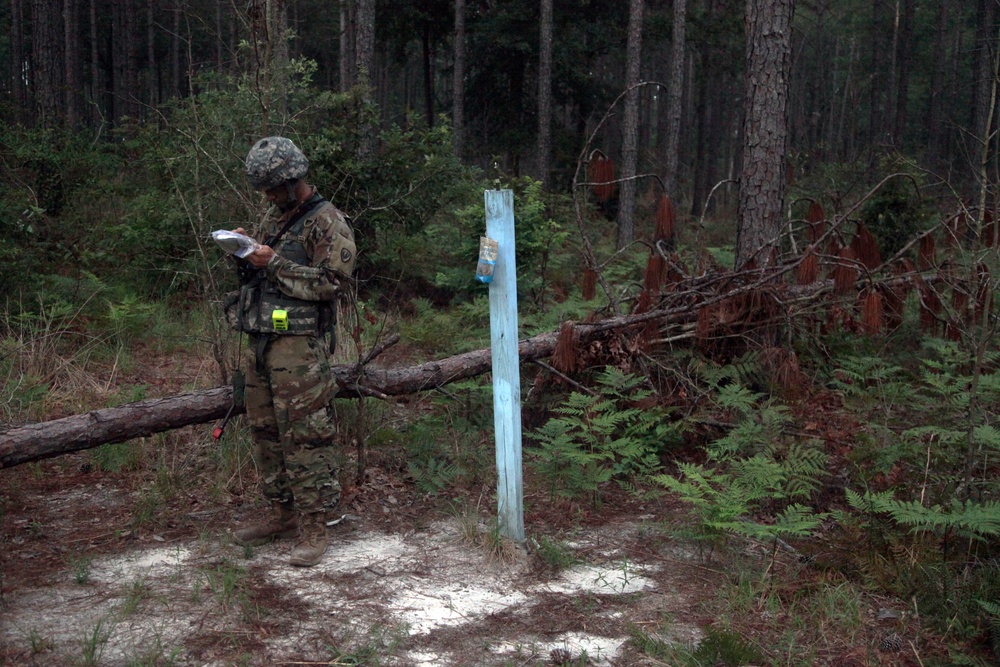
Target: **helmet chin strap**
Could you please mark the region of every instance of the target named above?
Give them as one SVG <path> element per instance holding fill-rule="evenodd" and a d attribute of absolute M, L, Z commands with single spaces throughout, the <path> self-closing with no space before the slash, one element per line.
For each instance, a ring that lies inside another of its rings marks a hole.
<path fill-rule="evenodd" d="M 283 213 L 285 213 L 295 208 L 298 204 L 297 197 L 295 193 L 295 187 L 299 180 L 289 180 L 284 182 L 284 185 L 286 189 L 287 197 L 287 201 L 278 207 Z"/>

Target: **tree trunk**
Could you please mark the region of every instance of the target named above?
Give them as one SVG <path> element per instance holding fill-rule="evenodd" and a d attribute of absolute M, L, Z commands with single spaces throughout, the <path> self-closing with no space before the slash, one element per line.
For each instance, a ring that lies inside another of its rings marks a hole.
<path fill-rule="evenodd" d="M 997 46 L 995 25 L 997 20 L 997 0 L 979 0 L 976 27 L 975 64 L 973 90 L 973 113 L 970 136 L 969 154 L 979 156 L 983 144 L 989 141 L 986 130 L 990 123 L 991 95 L 994 76 L 993 69 L 993 55 Z M 978 164 L 973 169 L 978 172 Z"/>
<path fill-rule="evenodd" d="M 434 94 L 432 60 L 430 34 L 430 26 L 425 24 L 421 33 L 421 45 L 423 77 L 423 91 L 424 109 L 427 127 L 431 129 L 434 125 Z"/>
<path fill-rule="evenodd" d="M 285 81 L 287 76 L 285 72 L 289 64 L 289 49 L 286 35 L 288 28 L 288 13 L 286 0 L 268 0 L 268 32 L 273 45 L 272 48 L 273 58 L 270 66 L 278 72 L 282 72 L 280 76 L 276 77 L 279 81 Z M 284 99 L 286 90 L 284 85 L 278 87 L 277 92 L 281 99 Z"/>
<path fill-rule="evenodd" d="M 90 0 L 89 7 L 89 18 L 91 62 L 90 66 L 91 74 L 91 93 L 92 123 L 95 128 L 100 128 L 102 119 L 102 104 L 104 95 L 99 58 L 97 14 L 97 0 Z"/>
<path fill-rule="evenodd" d="M 223 419 L 233 404 L 231 387 L 219 387 L 158 399 L 154 399 L 0 431 L 0 469 L 186 426 Z M 550 357 L 561 342 L 565 324 L 573 324 L 573 345 L 596 349 L 620 349 L 622 335 L 632 338 L 649 334 L 649 327 L 675 344 L 683 338 L 696 339 L 700 308 L 717 308 L 741 294 L 760 293 L 761 279 L 742 283 L 723 272 L 692 277 L 674 289 L 673 297 L 655 310 L 633 315 L 614 317 L 595 323 L 566 323 L 558 330 L 542 333 L 519 342 L 518 351 L 522 363 Z M 409 367 L 381 368 L 351 364 L 333 365 L 331 372 L 338 386 L 338 398 L 378 397 L 385 398 L 434 390 L 442 386 L 489 372 L 493 362 L 489 347 Z M 782 322 L 793 303 L 802 309 L 806 302 L 832 293 L 835 281 L 827 278 L 804 286 L 787 286 L 784 291 L 772 291 Z M 761 327 L 773 326 L 773 319 L 757 317 L 752 309 L 733 318 L 708 336 L 743 339 Z M 777 268 L 775 276 L 793 271 L 801 259 Z M 897 286 L 913 278 L 892 276 L 885 281 L 888 286 Z M 243 408 L 232 408 L 232 415 L 242 414 Z M 698 296 L 691 298 L 676 298 L 683 294 Z M 856 281 L 868 283 L 867 276 Z M 924 276 L 923 280 L 932 281 L 934 277 Z"/>
<path fill-rule="evenodd" d="M 679 201 L 678 189 L 679 185 L 678 170 L 679 161 L 681 114 L 683 96 L 686 40 L 686 0 L 674 0 L 673 7 L 672 50 L 671 54 L 669 90 L 667 94 L 667 111 L 665 156 L 665 181 L 667 193 L 674 201 Z"/>
<path fill-rule="evenodd" d="M 273 106 L 283 114 L 287 111 L 289 52 L 288 42 L 286 36 L 288 24 L 287 0 L 267 0 L 267 31 L 270 42 L 271 59 L 268 65 L 268 78 L 271 88 L 271 98 Z"/>
<path fill-rule="evenodd" d="M 465 147 L 464 84 L 466 55 L 465 0 L 455 0 L 454 76 L 453 87 L 453 127 L 454 141 L 453 145 L 454 153 L 460 160 L 463 156 Z"/>
<path fill-rule="evenodd" d="M 339 10 L 340 27 L 339 40 L 339 56 L 340 92 L 345 93 L 355 84 L 354 70 L 357 58 L 355 39 L 356 31 L 355 0 L 341 0 Z"/>
<path fill-rule="evenodd" d="M 553 13 L 553 0 L 541 0 L 540 40 L 539 44 L 538 105 L 537 176 L 543 187 L 548 189 L 550 182 L 549 178 L 551 154 L 552 90 Z"/>
<path fill-rule="evenodd" d="M 65 78 L 65 63 L 63 50 L 64 34 L 61 21 L 62 11 L 62 0 L 32 0 L 31 5 L 33 84 L 37 118 L 41 125 L 51 127 L 59 125 L 65 118 L 63 106 Z"/>
<path fill-rule="evenodd" d="M 791 24 L 795 0 L 747 0 L 745 25 L 747 46 L 745 92 L 744 145 L 741 172 L 736 247 L 736 267 L 741 268 L 754 258 L 759 268 L 770 264 L 770 252 L 765 251 L 776 241 L 782 228 L 786 175 L 787 106 Z"/>
<path fill-rule="evenodd" d="M 138 8 L 135 0 L 112 0 L 111 28 L 112 32 L 111 36 L 113 110 L 113 118 L 116 125 L 120 124 L 123 118 L 127 117 L 134 122 L 140 120 L 142 95 L 139 84 L 139 58 L 138 54 L 139 36 L 137 13 Z"/>
<path fill-rule="evenodd" d="M 710 56 L 707 46 L 702 46 L 702 58 L 701 77 L 696 77 L 697 89 L 695 112 L 697 142 L 694 158 L 695 162 L 693 180 L 691 216 L 698 217 L 710 212 L 712 203 L 707 199 L 715 180 L 715 150 L 717 125 L 712 118 L 717 115 L 712 107 L 709 88 L 711 84 L 708 75 Z"/>
<path fill-rule="evenodd" d="M 140 65 L 139 51 L 140 39 L 139 23 L 138 19 L 139 5 L 137 0 L 123 0 L 124 22 L 124 38 L 125 42 L 123 51 L 124 59 L 124 89 L 118 93 L 125 96 L 124 110 L 134 124 L 139 122 L 143 116 L 141 100 L 143 96 L 141 88 L 139 75 Z"/>
<path fill-rule="evenodd" d="M 374 78 L 375 46 L 375 0 L 357 0 L 356 53 L 356 72 L 357 82 L 362 88 L 362 102 L 369 105 L 372 101 Z M 366 122 L 365 126 L 359 129 L 360 139 L 357 154 L 363 158 L 371 154 L 375 147 L 375 129 L 371 122 Z"/>
<path fill-rule="evenodd" d="M 182 9 L 181 4 L 184 0 L 176 0 L 173 12 L 173 28 L 171 38 L 171 93 L 174 98 L 179 98 L 181 95 L 181 60 L 180 37 L 180 22 Z"/>
<path fill-rule="evenodd" d="M 147 103 L 152 109 L 158 105 L 158 79 L 155 52 L 155 4 L 154 0 L 147 0 L 146 6 L 147 34 Z M 220 45 L 222 40 L 220 35 Z"/>
<path fill-rule="evenodd" d="M 231 407 L 232 390 L 227 386 L 160 399 L 151 399 L 118 407 L 0 431 L 0 469 L 24 463 L 195 424 L 205 423 L 223 418 Z M 338 397 L 348 397 L 376 394 L 387 396 L 405 395 L 434 389 L 442 385 L 483 374 L 491 369 L 491 351 L 487 348 L 407 368 L 381 369 L 367 366 L 358 378 L 354 365 L 336 365 L 331 369 L 341 388 Z M 547 332 L 519 342 L 519 354 L 524 361 L 551 356 L 559 332 Z M 645 321 L 653 314 L 648 313 L 634 318 L 619 318 L 598 324 L 577 325 L 581 341 L 612 328 L 629 324 L 633 320 Z M 234 409 L 233 414 L 241 414 L 243 409 Z"/>
<path fill-rule="evenodd" d="M 358 83 L 371 88 L 373 81 L 374 66 L 375 0 L 357 0 L 355 71 Z"/>
<path fill-rule="evenodd" d="M 25 48 L 23 4 L 22 0 L 12 0 L 11 8 L 10 43 L 11 50 L 10 67 L 11 87 L 14 105 L 14 117 L 18 120 L 23 119 L 29 115 L 28 88 L 25 76 L 27 69 Z"/>
<path fill-rule="evenodd" d="M 223 70 L 223 60 L 224 46 L 226 43 L 222 17 L 222 6 L 220 0 L 216 0 L 214 4 L 215 12 L 215 71 L 221 73 Z M 152 11 L 152 0 L 147 0 L 150 14 Z M 152 32 L 150 28 L 150 36 Z"/>
<path fill-rule="evenodd" d="M 915 7 L 914 0 L 903 0 L 900 18 L 899 38 L 896 57 L 898 73 L 896 84 L 896 104 L 894 122 L 894 143 L 898 149 L 902 149 L 906 130 L 909 95 L 909 85 L 913 54 L 913 26 Z M 943 53 L 937 57 L 943 60 Z"/>
<path fill-rule="evenodd" d="M 638 135 L 639 95 L 640 61 L 644 0 L 630 0 L 627 47 L 626 72 L 626 91 L 624 108 L 621 182 L 617 228 L 617 248 L 621 249 L 631 244 L 635 236 L 634 210 L 635 211 Z"/>
<path fill-rule="evenodd" d="M 887 74 L 891 74 L 892 68 L 888 62 L 890 49 L 886 42 L 886 36 L 894 33 L 888 30 L 887 13 L 884 9 L 884 0 L 872 0 L 872 24 L 870 40 L 871 52 L 871 60 L 868 66 L 870 86 L 869 132 L 868 143 L 872 148 L 882 143 L 884 133 L 887 108 L 887 92 L 890 88 Z"/>
<path fill-rule="evenodd" d="M 110 0 L 111 7 L 110 18 L 110 68 L 109 87 L 111 95 L 110 106 L 110 112 L 112 124 L 117 127 L 125 114 L 123 90 L 124 86 L 124 61 L 125 37 L 123 0 Z"/>
<path fill-rule="evenodd" d="M 78 67 L 80 60 L 76 0 L 64 0 L 63 4 L 65 69 L 65 117 L 67 125 L 72 128 L 78 123 Z"/>
<path fill-rule="evenodd" d="M 941 161 L 942 147 L 944 143 L 943 119 L 945 78 L 949 60 L 944 56 L 948 53 L 949 30 L 949 0 L 939 0 L 934 45 L 934 53 L 938 54 L 934 62 L 929 94 L 929 103 L 927 113 L 927 160 L 932 170 L 939 168 Z"/>

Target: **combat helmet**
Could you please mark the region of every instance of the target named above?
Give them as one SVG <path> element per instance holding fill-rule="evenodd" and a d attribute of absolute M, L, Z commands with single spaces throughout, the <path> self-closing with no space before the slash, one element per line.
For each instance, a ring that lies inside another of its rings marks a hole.
<path fill-rule="evenodd" d="M 246 176 L 251 186 L 258 190 L 268 190 L 283 184 L 303 178 L 308 172 L 308 160 L 299 148 L 288 138 L 277 136 L 272 136 L 258 140 L 248 153 L 245 163 Z"/>

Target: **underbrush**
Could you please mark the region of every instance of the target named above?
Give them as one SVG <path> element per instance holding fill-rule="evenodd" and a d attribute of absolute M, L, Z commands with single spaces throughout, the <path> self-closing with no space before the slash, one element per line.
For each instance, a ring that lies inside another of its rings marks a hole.
<path fill-rule="evenodd" d="M 797 385 L 787 388 L 789 353 L 776 364 L 770 349 L 724 354 L 710 344 L 645 347 L 620 336 L 592 342 L 579 356 L 592 365 L 568 374 L 535 364 L 523 394 L 525 487 L 535 503 L 549 503 L 567 517 L 601 510 L 606 497 L 623 492 L 639 499 L 670 494 L 688 511 L 661 519 L 671 538 L 696 546 L 706 566 L 728 572 L 704 640 L 696 647 L 668 642 L 669 626 L 635 629 L 631 647 L 655 660 L 687 664 L 888 664 L 901 659 L 926 665 L 977 664 L 1000 649 L 1000 485 L 1000 412 L 1000 357 L 991 338 L 981 346 L 920 333 L 912 298 L 904 325 L 882 337 L 809 329 L 796 341 Z M 223 365 L 239 357 L 235 335 L 222 347 L 210 308 L 156 301 L 86 276 L 76 281 L 54 279 L 43 289 L 9 302 L 0 325 L 0 421 L 12 426 L 219 384 Z M 496 481 L 491 386 L 485 377 L 458 382 L 403 400 L 336 400 L 339 460 L 344 489 L 367 483 L 371 471 L 405 484 L 466 524 L 468 541 L 503 561 L 508 548 L 490 511 Z M 95 448 L 86 455 L 92 469 L 135 479 L 133 529 L 159 529 L 188 494 L 218 502 L 256 498 L 257 479 L 244 420 L 236 420 L 217 443 L 205 427 Z M 418 298 L 390 317 L 377 309 L 378 297 L 362 302 L 347 322 L 338 363 L 355 363 L 397 330 L 402 336 L 396 359 L 436 358 L 489 345 L 489 305 L 475 294 L 448 309 Z M 528 336 L 606 307 L 604 299 L 584 300 L 573 287 L 559 302 L 525 303 L 521 325 Z M 554 535 L 530 535 L 544 567 L 567 568 L 574 558 Z M 609 273 L 622 295 L 636 291 L 634 257 Z"/>

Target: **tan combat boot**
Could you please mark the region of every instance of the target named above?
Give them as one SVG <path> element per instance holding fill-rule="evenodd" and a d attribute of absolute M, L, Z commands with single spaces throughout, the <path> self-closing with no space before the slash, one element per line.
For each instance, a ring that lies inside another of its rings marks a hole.
<path fill-rule="evenodd" d="M 266 521 L 262 520 L 240 529 L 232 533 L 233 540 L 238 544 L 246 546 L 259 546 L 270 542 L 274 540 L 295 537 L 298 531 L 296 515 L 291 508 L 281 504 L 275 504 L 277 514 Z"/>
<path fill-rule="evenodd" d="M 321 560 L 328 546 L 328 537 L 324 513 L 300 514 L 300 522 L 301 532 L 299 540 L 291 554 L 289 562 L 292 566 L 307 567 L 315 565 Z"/>

